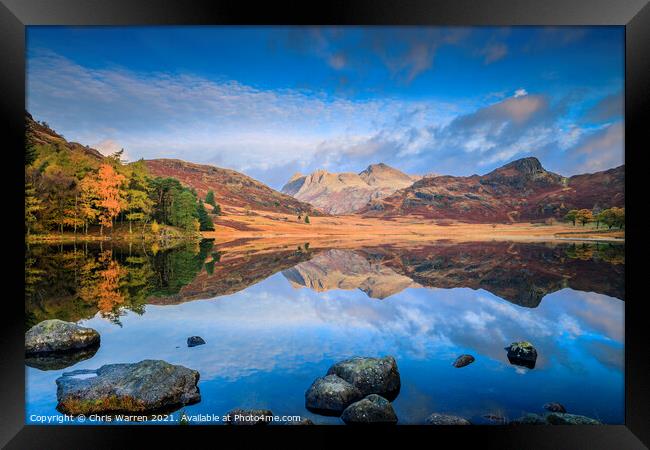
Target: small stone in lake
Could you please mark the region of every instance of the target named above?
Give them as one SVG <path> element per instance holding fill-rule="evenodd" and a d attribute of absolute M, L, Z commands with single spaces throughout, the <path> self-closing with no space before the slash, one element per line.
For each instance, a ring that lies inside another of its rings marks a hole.
<path fill-rule="evenodd" d="M 205 341 L 199 336 L 192 336 L 187 339 L 187 345 L 188 347 L 192 347 L 205 344 Z"/>
<path fill-rule="evenodd" d="M 544 409 L 545 409 L 552 412 L 566 413 L 567 412 L 565 407 L 561 404 L 556 402 L 549 402 L 544 405 Z"/>
<path fill-rule="evenodd" d="M 509 346 L 504 348 L 507 350 L 507 357 L 510 363 L 516 365 L 534 369 L 537 357 L 537 352 L 534 346 L 530 342 L 524 341 L 520 342 L 514 342 Z"/>
<path fill-rule="evenodd" d="M 443 414 L 433 413 L 425 419 L 425 424 L 430 425 L 471 425 L 471 423 L 466 419 L 462 417 L 458 416 Z"/>
<path fill-rule="evenodd" d="M 460 356 L 454 361 L 453 366 L 457 368 L 461 368 L 466 366 L 474 362 L 476 360 L 475 359 L 472 355 L 464 354 Z"/>

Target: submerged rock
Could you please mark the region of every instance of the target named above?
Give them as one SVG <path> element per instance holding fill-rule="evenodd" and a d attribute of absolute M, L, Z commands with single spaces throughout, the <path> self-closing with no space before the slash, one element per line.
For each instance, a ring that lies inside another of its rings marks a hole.
<path fill-rule="evenodd" d="M 341 418 L 346 424 L 396 424 L 398 420 L 393 408 L 390 402 L 381 396 L 374 394 L 370 394 L 363 399 L 352 404 L 343 411 Z"/>
<path fill-rule="evenodd" d="M 553 412 L 565 413 L 567 412 L 565 407 L 561 404 L 556 402 L 548 402 L 550 403 L 546 403 L 543 407 L 547 410 Z"/>
<path fill-rule="evenodd" d="M 463 354 L 456 359 L 453 364 L 454 367 L 459 368 L 464 367 L 474 362 L 475 358 L 471 355 L 465 354 Z"/>
<path fill-rule="evenodd" d="M 60 370 L 71 366 L 81 361 L 89 359 L 93 357 L 99 349 L 98 345 L 88 347 L 72 351 L 60 352 L 34 353 L 25 356 L 25 364 L 30 367 L 46 371 L 49 370 Z"/>
<path fill-rule="evenodd" d="M 232 425 L 266 425 L 272 422 L 273 414 L 271 410 L 265 409 L 243 409 L 237 408 L 228 412 L 228 419 L 225 424 Z"/>
<path fill-rule="evenodd" d="M 537 351 L 531 343 L 526 341 L 512 343 L 510 346 L 506 347 L 508 360 L 512 364 L 527 367 L 531 369 L 535 367 L 537 356 Z"/>
<path fill-rule="evenodd" d="M 364 397 L 360 390 L 350 383 L 336 375 L 328 375 L 316 379 L 305 393 L 305 404 L 308 409 L 315 412 L 326 415 L 338 415 L 349 405 Z"/>
<path fill-rule="evenodd" d="M 133 364 L 115 364 L 105 365 L 96 370 L 78 370 L 65 373 L 56 380 L 57 390 L 58 410 L 63 413 L 73 415 L 97 413 L 141 413 L 173 410 L 185 405 L 199 402 L 201 398 L 197 385 L 199 378 L 198 372 L 179 365 L 173 365 L 161 360 L 144 360 Z"/>
<path fill-rule="evenodd" d="M 586 416 L 564 413 L 555 413 L 556 412 L 543 415 L 529 413 L 511 422 L 513 424 L 523 424 L 528 425 L 532 424 L 537 425 L 598 425 L 602 424 L 600 421 Z"/>
<path fill-rule="evenodd" d="M 334 374 L 352 384 L 365 396 L 372 394 L 376 394 L 391 400 L 397 397 L 401 385 L 400 376 L 395 359 L 391 356 L 387 356 L 382 358 L 362 357 L 356 357 L 339 362 L 330 367 L 327 375 Z"/>
<path fill-rule="evenodd" d="M 41 322 L 28 330 L 25 335 L 25 352 L 27 355 L 58 352 L 68 352 L 95 346 L 98 346 L 100 342 L 100 334 L 95 330 L 90 328 L 82 327 L 74 323 L 54 319 Z"/>
<path fill-rule="evenodd" d="M 546 420 L 549 424 L 556 425 L 598 425 L 602 423 L 595 419 L 586 416 L 564 413 L 550 413 L 546 415 Z"/>
<path fill-rule="evenodd" d="M 466 419 L 459 416 L 442 414 L 437 413 L 433 413 L 425 419 L 425 424 L 430 425 L 471 425 L 471 423 Z"/>
<path fill-rule="evenodd" d="M 199 336 L 192 336 L 187 339 L 187 345 L 188 347 L 192 347 L 205 344 L 205 341 Z"/>

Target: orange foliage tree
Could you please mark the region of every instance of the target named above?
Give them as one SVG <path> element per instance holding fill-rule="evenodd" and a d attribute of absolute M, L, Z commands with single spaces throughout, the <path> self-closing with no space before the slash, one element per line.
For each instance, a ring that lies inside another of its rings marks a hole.
<path fill-rule="evenodd" d="M 98 198 L 97 204 L 101 210 L 98 216 L 100 227 L 100 234 L 103 234 L 103 226 L 112 228 L 114 218 L 121 212 L 125 205 L 123 196 L 123 192 L 120 188 L 122 184 L 125 180 L 124 176 L 116 172 L 112 166 L 108 164 L 102 164 L 99 169 L 97 176 L 97 181 L 96 190 Z"/>

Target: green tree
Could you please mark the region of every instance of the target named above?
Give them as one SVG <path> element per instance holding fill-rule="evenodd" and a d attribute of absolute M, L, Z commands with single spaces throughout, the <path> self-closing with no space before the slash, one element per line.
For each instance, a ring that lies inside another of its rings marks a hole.
<path fill-rule="evenodd" d="M 31 137 L 32 136 L 26 136 L 25 141 L 25 166 L 30 166 L 37 158 L 38 153 Z"/>
<path fill-rule="evenodd" d="M 222 215 L 222 213 L 221 208 L 219 204 L 215 204 L 217 205 L 214 205 L 212 213 L 218 216 Z"/>
<path fill-rule="evenodd" d="M 26 232 L 28 236 L 29 236 L 33 227 L 36 223 L 38 219 L 36 214 L 42 209 L 41 202 L 36 195 L 36 190 L 31 183 L 25 183 L 25 222 Z"/>
<path fill-rule="evenodd" d="M 205 199 L 205 203 L 206 203 L 214 207 L 216 207 L 215 199 L 213 190 L 209 190 L 206 195 Z"/>
<path fill-rule="evenodd" d="M 574 209 L 569 211 L 568 212 L 565 216 L 565 220 L 572 222 L 575 227 L 576 223 L 576 222 L 578 214 L 578 210 Z"/>
<path fill-rule="evenodd" d="M 184 190 L 179 194 L 177 195 L 172 204 L 170 216 L 170 224 L 186 230 L 190 230 L 194 229 L 195 225 L 199 218 L 196 206 L 196 200 L 194 195 L 188 190 Z"/>
<path fill-rule="evenodd" d="M 205 208 L 203 203 L 200 199 L 197 206 L 198 219 L 200 224 L 199 231 L 214 231 L 214 225 Z"/>
<path fill-rule="evenodd" d="M 126 218 L 129 222 L 129 233 L 132 233 L 132 221 L 138 221 L 142 222 L 142 233 L 144 234 L 146 225 L 149 220 L 155 204 L 151 198 L 151 187 L 148 181 L 143 163 L 139 161 L 131 166 L 132 171 L 129 177 L 128 184 L 126 191 Z"/>
<path fill-rule="evenodd" d="M 305 215 L 304 221 L 306 224 L 310 224 L 310 220 L 308 215 Z"/>

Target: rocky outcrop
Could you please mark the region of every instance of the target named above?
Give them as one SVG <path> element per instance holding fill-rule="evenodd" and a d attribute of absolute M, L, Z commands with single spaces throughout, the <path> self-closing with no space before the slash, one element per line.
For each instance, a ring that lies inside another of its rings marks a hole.
<path fill-rule="evenodd" d="M 325 415 L 339 415 L 349 405 L 364 397 L 360 390 L 350 383 L 336 375 L 328 375 L 324 377 L 317 378 L 306 392 L 305 397 L 305 404 L 308 409 L 314 412 Z"/>
<path fill-rule="evenodd" d="M 334 374 L 350 383 L 360 390 L 363 395 L 376 394 L 392 400 L 398 395 L 401 384 L 400 376 L 395 359 L 391 356 L 387 356 L 382 358 L 362 357 L 356 357 L 339 362 L 333 365 L 328 371 L 328 375 Z"/>
<path fill-rule="evenodd" d="M 266 425 L 272 422 L 273 414 L 271 410 L 265 409 L 243 409 L 237 408 L 228 412 L 227 417 L 226 424 L 231 425 Z"/>
<path fill-rule="evenodd" d="M 433 413 L 425 419 L 425 424 L 430 425 L 472 425 L 469 421 L 459 416 L 451 415 L 437 413 Z"/>
<path fill-rule="evenodd" d="M 533 345 L 526 341 L 512 343 L 512 344 L 504 349 L 508 351 L 507 356 L 511 364 L 522 366 L 532 369 L 535 367 L 537 356 L 537 352 Z"/>
<path fill-rule="evenodd" d="M 69 352 L 100 345 L 100 335 L 96 330 L 80 326 L 70 322 L 66 322 L 56 319 L 43 321 L 29 329 L 25 335 L 25 353 L 29 355 L 58 352 Z"/>
<path fill-rule="evenodd" d="M 409 186 L 421 177 L 408 175 L 383 163 L 369 165 L 364 171 L 357 173 L 332 173 L 322 169 L 316 171 L 308 175 L 295 174 L 281 190 L 284 194 L 290 195 L 301 201 L 309 203 L 323 211 L 332 214 L 346 214 L 351 213 L 365 206 L 372 200 L 376 200 L 390 195 L 399 189 Z"/>
<path fill-rule="evenodd" d="M 346 424 L 396 424 L 398 419 L 391 404 L 387 399 L 375 394 L 370 394 L 363 399 L 352 404 L 343 411 L 341 418 Z"/>
<path fill-rule="evenodd" d="M 465 367 L 466 366 L 474 362 L 475 358 L 471 355 L 470 355 L 465 354 L 461 355 L 454 361 L 453 366 L 457 368 Z"/>
<path fill-rule="evenodd" d="M 56 380 L 57 390 L 58 410 L 63 413 L 73 415 L 99 413 L 147 413 L 174 410 L 182 406 L 199 402 L 201 398 L 197 384 L 199 379 L 199 372 L 179 365 L 173 365 L 161 360 L 144 360 L 134 364 L 115 364 L 105 365 L 96 370 L 78 370 L 65 373 Z"/>

